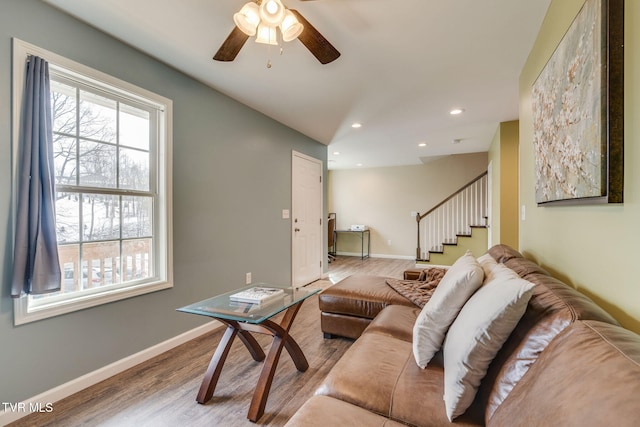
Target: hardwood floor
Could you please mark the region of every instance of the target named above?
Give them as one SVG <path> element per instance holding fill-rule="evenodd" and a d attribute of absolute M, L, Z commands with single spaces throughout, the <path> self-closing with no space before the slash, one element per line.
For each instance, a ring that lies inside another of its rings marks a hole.
<path fill-rule="evenodd" d="M 213 397 L 207 404 L 198 404 L 195 399 L 208 363 L 225 330 L 221 329 L 195 339 L 56 403 L 52 413 L 35 413 L 8 425 L 12 427 L 31 426 L 115 426 L 119 427 L 136 426 L 191 426 L 254 426 L 246 417 L 262 364 L 254 361 L 239 339 L 234 342 Z M 314 296 L 304 303 L 291 329 L 291 334 L 302 348 L 309 363 L 309 369 L 303 373 L 298 372 L 286 350 L 280 359 L 264 414 L 256 424 L 267 426 L 282 426 L 313 393 L 329 371 L 353 342 L 346 339 L 323 340 L 319 320 L 318 297 Z M 356 257 L 339 257 L 329 265 L 329 285 L 351 274 L 379 275 L 400 278 L 404 270 L 414 266 L 414 261 L 390 259 L 360 259 Z M 253 334 L 266 352 L 271 344 L 270 337 L 258 334 Z"/>
<path fill-rule="evenodd" d="M 392 277 L 397 278 L 402 278 L 404 270 L 415 267 L 415 260 L 372 258 L 362 260 L 358 257 L 346 257 L 338 256 L 335 261 L 329 263 L 329 280 L 334 284 L 346 277 L 353 274 L 375 275 Z"/>

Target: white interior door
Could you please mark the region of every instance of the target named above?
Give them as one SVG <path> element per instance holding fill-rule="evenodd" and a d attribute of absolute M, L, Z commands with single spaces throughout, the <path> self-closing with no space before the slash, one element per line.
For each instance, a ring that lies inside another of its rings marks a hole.
<path fill-rule="evenodd" d="M 321 278 L 322 272 L 322 253 L 323 237 L 322 204 L 323 200 L 322 183 L 322 162 L 297 152 L 293 152 L 292 161 L 292 214 L 291 218 L 292 232 L 292 267 L 293 287 L 299 287 L 305 285 Z"/>

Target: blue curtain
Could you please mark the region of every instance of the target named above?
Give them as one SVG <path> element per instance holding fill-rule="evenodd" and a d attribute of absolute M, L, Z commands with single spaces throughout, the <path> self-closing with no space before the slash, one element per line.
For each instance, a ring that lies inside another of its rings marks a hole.
<path fill-rule="evenodd" d="M 19 297 L 25 294 L 41 294 L 60 290 L 61 276 L 57 246 L 55 220 L 55 171 L 53 157 L 52 115 L 50 93 L 49 68 L 47 62 L 42 58 L 30 56 L 27 62 L 25 91 L 24 95 L 19 142 L 21 155 L 18 167 L 18 179 L 17 212 L 11 297 Z"/>

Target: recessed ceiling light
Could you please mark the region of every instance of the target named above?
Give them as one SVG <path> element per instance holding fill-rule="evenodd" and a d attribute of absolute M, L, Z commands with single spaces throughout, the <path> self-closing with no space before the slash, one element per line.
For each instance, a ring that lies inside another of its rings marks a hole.
<path fill-rule="evenodd" d="M 357 129 L 362 127 L 362 124 L 356 122 L 351 125 L 352 128 Z"/>
<path fill-rule="evenodd" d="M 450 112 L 451 115 L 458 115 L 464 112 L 464 110 L 459 108 L 454 108 L 456 109 L 452 109 Z"/>
<path fill-rule="evenodd" d="M 426 147 L 427 145 L 427 143 L 426 143 L 422 142 L 424 143 L 419 143 L 418 146 L 421 147 Z"/>
<path fill-rule="evenodd" d="M 357 167 L 361 167 L 364 165 L 361 163 L 357 163 L 356 165 Z"/>
<path fill-rule="evenodd" d="M 341 154 L 340 152 L 336 151 L 332 153 L 334 154 L 332 155 L 336 155 L 337 156 Z"/>

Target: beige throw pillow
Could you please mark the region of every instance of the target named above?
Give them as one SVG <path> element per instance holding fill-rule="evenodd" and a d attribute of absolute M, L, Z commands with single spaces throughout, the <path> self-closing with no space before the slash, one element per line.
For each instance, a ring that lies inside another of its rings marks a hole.
<path fill-rule="evenodd" d="M 493 276 L 493 271 L 494 267 L 498 264 L 496 260 L 488 253 L 485 254 L 478 258 L 477 260 L 483 269 L 484 273 L 484 283 L 488 282 Z"/>
<path fill-rule="evenodd" d="M 484 377 L 490 364 L 523 315 L 533 291 L 534 285 L 518 276 L 515 272 L 501 264 L 497 264 L 492 271 L 493 278 L 484 284 L 467 302 L 448 331 L 443 347 L 444 357 L 444 398 L 447 415 L 450 421 L 464 413 L 473 401 L 481 381 Z"/>
<path fill-rule="evenodd" d="M 436 288 L 433 294 L 420 313 L 414 325 L 413 332 L 413 351 L 416 362 L 421 368 L 425 368 L 436 352 L 440 350 L 446 333 L 465 303 L 474 292 L 481 286 L 483 279 L 483 270 L 469 250 L 467 253 L 458 259 L 447 271 Z"/>

